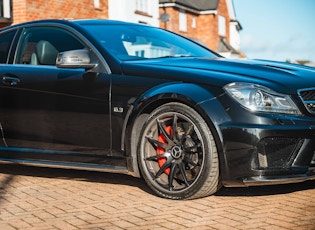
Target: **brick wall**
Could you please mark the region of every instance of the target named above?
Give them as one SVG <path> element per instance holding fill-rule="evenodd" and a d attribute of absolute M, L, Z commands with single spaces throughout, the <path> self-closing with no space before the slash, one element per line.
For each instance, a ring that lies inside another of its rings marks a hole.
<path fill-rule="evenodd" d="M 174 32 L 200 41 L 208 47 L 216 51 L 219 43 L 220 37 L 218 33 L 218 15 L 224 16 L 226 20 L 226 38 L 229 42 L 229 22 L 230 20 L 227 5 L 225 0 L 220 0 L 218 5 L 217 14 L 195 14 L 186 10 L 187 22 L 187 31 L 179 31 L 179 13 L 180 9 L 173 7 L 160 8 L 160 14 L 165 13 L 169 14 L 171 17 L 170 21 L 166 23 L 160 22 L 160 27 L 165 28 Z M 193 17 L 196 23 L 196 27 L 193 29 L 192 24 Z"/>
<path fill-rule="evenodd" d="M 195 37 L 196 35 L 205 45 L 211 49 L 216 50 L 218 42 L 218 24 L 217 15 L 213 14 L 209 14 L 205 15 L 200 15 L 198 18 L 198 26 L 196 29 Z"/>
<path fill-rule="evenodd" d="M 70 0 L 56 0 L 52 1 L 34 0 L 13 0 L 13 24 L 34 20 L 42 19 L 61 18 L 72 18 L 76 19 L 87 18 L 108 18 L 108 0 L 100 0 L 100 9 L 95 9 L 93 0 L 82 0 L 78 1 Z"/>

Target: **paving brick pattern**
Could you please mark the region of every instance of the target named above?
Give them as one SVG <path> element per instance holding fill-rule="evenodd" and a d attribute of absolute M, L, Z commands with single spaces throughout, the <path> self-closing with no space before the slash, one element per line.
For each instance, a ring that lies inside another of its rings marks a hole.
<path fill-rule="evenodd" d="M 315 229 L 315 181 L 311 181 L 297 184 L 244 188 L 223 188 L 215 195 L 200 199 L 185 201 L 174 201 L 160 198 L 153 195 L 144 182 L 140 179 L 125 175 L 83 171 L 34 167 L 16 165 L 0 164 L 0 230 L 23 229 L 96 229 L 176 229 L 261 229 Z"/>

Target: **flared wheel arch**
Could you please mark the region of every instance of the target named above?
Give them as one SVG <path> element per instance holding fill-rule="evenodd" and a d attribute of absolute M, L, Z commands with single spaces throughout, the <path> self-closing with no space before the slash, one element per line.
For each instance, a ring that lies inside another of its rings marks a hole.
<path fill-rule="evenodd" d="M 220 173 L 221 167 L 220 160 L 221 156 L 222 146 L 219 136 L 216 129 L 214 125 L 203 109 L 198 106 L 198 105 L 187 102 L 180 101 L 176 100 L 160 100 L 160 101 L 149 104 L 137 115 L 135 119 L 131 130 L 130 141 L 130 147 L 131 153 L 129 164 L 130 168 L 132 168 L 133 174 L 138 177 L 142 177 L 139 167 L 138 161 L 138 157 L 137 148 L 140 136 L 141 131 L 145 122 L 152 111 L 161 106 L 170 103 L 176 103 L 184 105 L 189 107 L 194 110 L 203 118 L 212 134 L 215 143 L 217 148 L 219 172 L 219 177 L 220 183 L 219 188 L 221 185 L 221 171 Z"/>
<path fill-rule="evenodd" d="M 137 155 L 137 150 L 138 140 L 145 121 L 153 110 L 165 104 L 170 103 L 179 103 L 190 107 L 196 111 L 205 121 L 207 123 L 208 127 L 212 133 L 216 146 L 218 155 L 220 175 L 221 176 L 222 162 L 224 166 L 224 159 L 220 159 L 223 157 L 223 147 L 220 136 L 218 132 L 211 119 L 207 116 L 205 111 L 198 105 L 192 101 L 182 100 L 175 100 L 172 98 L 164 98 L 144 105 L 133 114 L 133 118 L 131 118 L 132 122 L 128 130 L 128 137 L 129 141 L 126 153 L 127 153 L 128 162 L 127 162 L 129 170 L 131 171 L 133 176 L 142 177 L 139 169 Z"/>

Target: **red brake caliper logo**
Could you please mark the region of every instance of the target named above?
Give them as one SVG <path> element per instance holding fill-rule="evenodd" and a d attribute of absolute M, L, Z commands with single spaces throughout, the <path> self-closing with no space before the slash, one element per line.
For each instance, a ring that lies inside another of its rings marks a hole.
<path fill-rule="evenodd" d="M 167 142 L 166 137 L 161 133 L 158 138 L 158 140 L 161 144 L 162 143 L 166 144 Z M 166 160 L 166 158 L 165 157 L 161 157 L 159 158 L 158 159 L 158 163 L 159 167 L 161 167 L 165 164 Z M 162 147 L 158 146 L 156 151 L 158 155 L 160 155 L 164 153 L 165 153 L 165 149 Z M 173 131 L 171 126 L 167 126 L 165 129 L 166 133 L 171 136 L 172 131 Z M 170 171 L 170 168 L 168 168 L 164 170 L 164 173 L 168 175 L 169 175 Z"/>

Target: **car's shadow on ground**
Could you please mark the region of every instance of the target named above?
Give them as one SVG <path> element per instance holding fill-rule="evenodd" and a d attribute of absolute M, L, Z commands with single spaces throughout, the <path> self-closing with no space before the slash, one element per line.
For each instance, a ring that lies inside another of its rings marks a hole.
<path fill-rule="evenodd" d="M 13 181 L 15 176 L 26 176 L 48 178 L 54 178 L 66 180 L 74 180 L 90 182 L 95 182 L 113 184 L 121 184 L 131 186 L 138 187 L 148 193 L 152 193 L 150 189 L 146 185 L 143 179 L 133 177 L 133 176 L 122 174 L 93 171 L 82 170 L 72 169 L 56 168 L 36 166 L 31 166 L 14 163 L 0 163 L 0 173 L 8 175 L 4 179 L 0 180 L 0 198 L 6 187 Z"/>
<path fill-rule="evenodd" d="M 15 176 L 27 176 L 49 178 L 57 178 L 67 180 L 77 180 L 81 181 L 105 183 L 115 184 L 119 184 L 137 187 L 148 193 L 153 194 L 146 184 L 143 179 L 133 177 L 129 175 L 101 172 L 80 170 L 40 167 L 30 166 L 15 164 L 4 164 L 0 163 L 0 173 L 7 174 L 6 178 L 0 181 L 0 201 L 6 189 L 14 179 Z M 281 185 L 263 186 L 252 187 L 232 188 L 222 187 L 214 196 L 256 196 L 273 195 L 290 193 L 303 190 L 315 189 L 315 180 L 313 181 L 309 181 L 298 183 Z"/>

